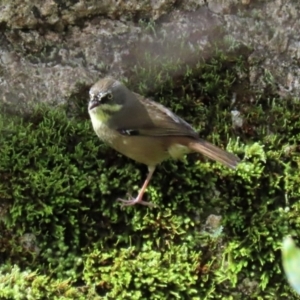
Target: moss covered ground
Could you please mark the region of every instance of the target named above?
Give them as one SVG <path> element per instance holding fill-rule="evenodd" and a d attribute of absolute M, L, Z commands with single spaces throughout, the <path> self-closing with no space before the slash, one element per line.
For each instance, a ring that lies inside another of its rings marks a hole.
<path fill-rule="evenodd" d="M 290 233 L 296 236 L 300 234 L 299 221 L 300 178 L 299 174 L 300 106 L 299 99 L 281 99 L 276 93 L 276 84 L 267 79 L 265 91 L 250 91 L 247 81 L 240 75 L 250 72 L 242 55 L 231 56 L 216 52 L 213 59 L 184 64 L 171 58 L 157 69 L 146 62 L 155 58 L 150 56 L 127 76 L 127 85 L 135 91 L 148 96 L 167 106 L 194 126 L 202 137 L 237 154 L 243 160 L 236 172 L 196 155 L 190 155 L 180 162 L 168 161 L 158 167 L 147 193 L 146 197 L 158 205 L 152 209 L 141 206 L 121 208 L 116 199 L 129 193 L 136 194 L 147 172 L 146 167 L 129 160 L 100 142 L 94 133 L 87 114 L 87 94 L 81 99 L 72 99 L 73 113 L 67 112 L 66 107 L 53 107 L 37 106 L 31 114 L 23 118 L 2 113 L 0 121 L 0 299 L 260 299 L 298 299 L 287 284 L 281 266 L 280 248 L 283 237 Z M 232 127 L 231 110 L 238 110 L 243 120 L 242 126 Z"/>

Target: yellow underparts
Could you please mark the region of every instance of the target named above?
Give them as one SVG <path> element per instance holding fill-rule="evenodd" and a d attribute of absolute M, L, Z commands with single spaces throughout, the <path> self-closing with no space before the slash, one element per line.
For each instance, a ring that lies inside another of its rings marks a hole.
<path fill-rule="evenodd" d="M 183 145 L 179 144 L 172 144 L 168 149 L 168 151 L 170 155 L 173 159 L 180 159 L 186 154 L 190 153 L 190 149 L 187 147 Z"/>

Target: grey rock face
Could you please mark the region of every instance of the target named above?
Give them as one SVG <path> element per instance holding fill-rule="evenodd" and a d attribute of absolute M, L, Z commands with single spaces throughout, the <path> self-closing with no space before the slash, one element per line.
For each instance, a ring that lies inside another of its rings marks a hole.
<path fill-rule="evenodd" d="M 13 109 L 24 110 L 36 101 L 50 103 L 62 103 L 89 86 L 100 77 L 109 74 L 119 78 L 128 75 L 135 66 L 143 60 L 146 52 L 152 53 L 156 58 L 151 65 L 162 65 L 166 57 L 180 58 L 181 63 L 195 61 L 197 57 L 193 58 L 193 52 L 196 48 L 201 50 L 205 59 L 214 55 L 209 52 L 215 41 L 226 40 L 238 49 L 240 45 L 245 45 L 253 50 L 248 54 L 250 85 L 256 89 L 263 89 L 266 83 L 265 79 L 266 73 L 278 85 L 278 93 L 284 96 L 300 97 L 299 79 L 300 35 L 299 2 L 295 1 L 254 1 L 220 0 L 200 1 L 192 0 L 180 2 L 174 0 L 140 1 L 52 1 L 32 1 L 28 2 L 13 0 L 0 3 L 0 100 Z"/>

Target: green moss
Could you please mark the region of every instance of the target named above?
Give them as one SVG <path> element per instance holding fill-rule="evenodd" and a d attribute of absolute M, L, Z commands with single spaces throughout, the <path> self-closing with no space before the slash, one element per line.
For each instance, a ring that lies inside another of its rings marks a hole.
<path fill-rule="evenodd" d="M 87 292 L 86 287 L 71 287 L 71 280 L 59 280 L 51 279 L 51 276 L 40 275 L 36 272 L 26 271 L 21 271 L 16 265 L 10 268 L 6 267 L 0 269 L 0 295 L 1 299 L 12 299 L 16 300 L 35 299 L 53 299 L 66 300 L 70 299 L 83 300 L 90 299 L 99 300 L 101 299 L 92 288 Z"/>
<path fill-rule="evenodd" d="M 214 51 L 214 58 L 205 62 L 202 58 L 187 64 L 172 57 L 160 64 L 150 64 L 155 58 L 147 55 L 128 76 L 128 86 L 166 105 L 192 124 L 200 131 L 200 135 L 222 147 L 226 146 L 231 137 L 229 148 L 245 159 L 236 172 L 192 154 L 181 162 L 166 162 L 158 167 L 146 197 L 158 205 L 154 209 L 138 206 L 121 209 L 115 198 L 137 192 L 147 172 L 146 168 L 122 156 L 101 143 L 94 133 L 86 112 L 86 94 L 69 105 L 74 110 L 70 118 L 65 107 L 55 108 L 37 107 L 31 115 L 23 119 L 2 115 L 0 119 L 0 246 L 2 266 L 0 277 L 0 296 L 4 299 L 11 299 L 15 289 L 19 288 L 19 300 L 30 287 L 33 294 L 32 299 L 163 299 L 241 299 L 246 297 L 256 299 L 294 299 L 282 276 L 279 248 L 283 236 L 292 231 L 299 235 L 299 152 L 296 146 L 300 133 L 299 102 L 279 99 L 271 86 L 263 94 L 249 93 L 249 87 L 236 74 L 243 72 L 247 73 L 247 66 L 242 55 Z M 215 232 L 208 232 L 205 223 L 210 214 L 222 215 L 222 229 L 216 227 Z M 241 111 L 244 122 L 241 128 L 232 128 L 230 112 L 233 108 Z M 232 93 L 236 93 L 236 103 L 231 103 Z"/>

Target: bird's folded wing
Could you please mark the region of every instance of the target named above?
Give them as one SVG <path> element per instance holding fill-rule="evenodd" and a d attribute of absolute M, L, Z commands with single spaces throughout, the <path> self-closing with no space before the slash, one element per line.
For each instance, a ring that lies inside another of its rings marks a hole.
<path fill-rule="evenodd" d="M 137 94 L 134 94 L 139 100 L 144 108 L 144 113 L 139 114 L 131 117 L 136 120 L 136 124 L 134 124 L 134 121 L 130 122 L 130 128 L 119 128 L 124 132 L 128 130 L 131 131 L 131 130 L 137 134 L 145 136 L 187 136 L 192 137 L 197 139 L 198 135 L 195 131 L 189 124 L 162 105 L 145 98 Z"/>

